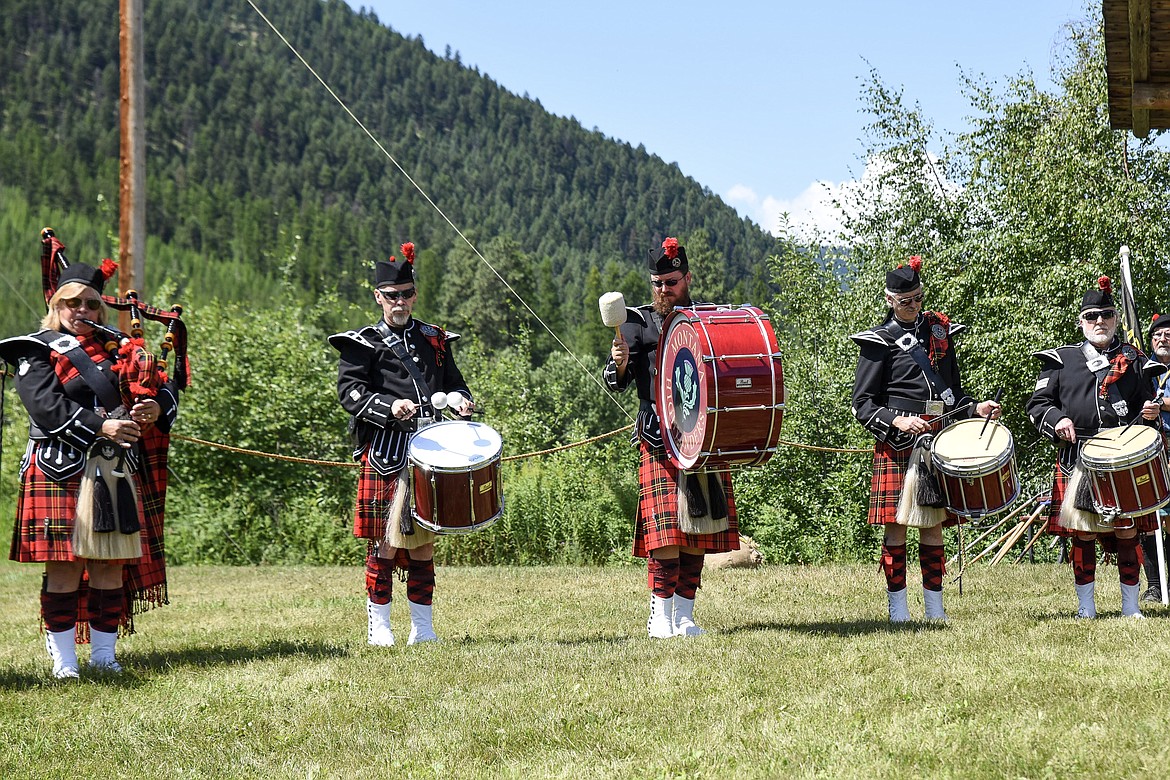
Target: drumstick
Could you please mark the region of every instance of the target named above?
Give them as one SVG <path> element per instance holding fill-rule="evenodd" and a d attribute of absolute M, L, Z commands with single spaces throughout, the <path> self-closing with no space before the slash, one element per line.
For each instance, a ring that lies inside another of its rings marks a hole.
<path fill-rule="evenodd" d="M 982 439 L 983 435 L 986 430 L 988 424 L 991 420 L 990 413 L 989 416 L 985 418 L 985 422 L 981 429 L 978 439 Z M 1002 396 L 1003 389 L 1002 385 L 997 391 L 993 399 L 993 402 L 998 404 Z M 991 441 L 989 440 L 985 448 L 987 450 L 990 446 Z"/>

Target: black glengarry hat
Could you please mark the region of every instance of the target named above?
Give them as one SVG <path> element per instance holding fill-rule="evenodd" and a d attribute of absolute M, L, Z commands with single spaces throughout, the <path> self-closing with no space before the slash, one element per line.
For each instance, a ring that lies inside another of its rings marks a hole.
<path fill-rule="evenodd" d="M 413 266 L 415 250 L 413 242 L 407 242 L 400 246 L 404 258 L 400 260 L 393 256 L 385 261 L 378 261 L 375 266 L 375 289 L 380 289 L 387 286 L 415 283 Z"/>
<path fill-rule="evenodd" d="M 920 270 L 922 265 L 921 256 L 916 255 L 910 257 L 907 264 L 900 264 L 894 269 L 886 273 L 886 291 L 895 295 L 911 292 L 921 286 Z"/>
<path fill-rule="evenodd" d="M 1112 291 L 1111 281 L 1108 276 L 1101 275 L 1098 280 L 1096 287 L 1087 291 L 1083 296 L 1080 311 L 1091 309 L 1111 309 L 1115 307 Z"/>
<path fill-rule="evenodd" d="M 71 264 L 60 273 L 57 282 L 58 289 L 69 283 L 80 283 L 92 288 L 102 294 L 105 282 L 117 272 L 118 265 L 109 258 L 103 260 L 100 268 L 96 268 L 87 264 L 78 262 Z"/>
<path fill-rule="evenodd" d="M 1154 332 L 1163 328 L 1170 327 L 1170 314 L 1154 314 L 1151 319 L 1151 322 L 1148 331 L 1148 336 L 1151 342 Z"/>
<path fill-rule="evenodd" d="M 689 272 L 689 267 L 684 246 L 680 246 L 676 238 L 669 237 L 663 241 L 662 246 L 648 251 L 647 267 L 651 274 L 658 275 L 668 274 L 680 270 L 684 275 Z"/>

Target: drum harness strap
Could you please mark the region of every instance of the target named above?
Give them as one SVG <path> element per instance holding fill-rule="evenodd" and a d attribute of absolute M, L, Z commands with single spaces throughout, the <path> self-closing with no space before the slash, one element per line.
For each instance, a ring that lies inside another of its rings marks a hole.
<path fill-rule="evenodd" d="M 49 331 L 41 331 L 35 335 L 53 351 L 66 357 L 77 370 L 86 383 L 94 392 L 109 414 L 113 417 L 122 404 L 121 395 L 113 384 L 101 371 L 75 337 L 69 334 L 62 334 Z"/>
<path fill-rule="evenodd" d="M 908 332 L 896 320 L 892 320 L 886 327 L 887 332 L 893 337 L 897 346 L 912 357 L 923 373 L 935 395 L 941 398 L 946 407 L 954 406 L 956 400 L 954 392 L 941 378 L 930 363 L 929 358 L 920 342 L 913 332 Z M 932 401 L 924 402 L 922 413 L 939 416 L 943 413 L 943 409 L 937 408 L 931 409 Z M 894 405 L 889 408 L 899 408 Z"/>
<path fill-rule="evenodd" d="M 1121 396 L 1115 381 L 1105 383 L 1112 369 L 1111 361 L 1103 354 L 1099 352 L 1086 340 L 1081 344 L 1080 349 L 1086 360 L 1086 368 L 1095 375 L 1101 389 L 1105 389 L 1110 404 L 1121 421 L 1129 413 L 1128 404 Z M 1125 355 L 1126 344 L 1121 346 L 1122 354 L 1131 361 L 1135 358 L 1130 355 Z"/>
<path fill-rule="evenodd" d="M 383 342 L 402 363 L 410 374 L 420 394 L 420 399 L 424 405 L 428 404 L 432 394 L 429 383 L 415 364 L 414 360 L 401 337 L 393 332 L 385 320 L 379 320 L 374 327 L 382 338 Z M 414 521 L 411 512 L 402 512 L 400 520 L 400 530 L 405 537 L 415 534 Z"/>

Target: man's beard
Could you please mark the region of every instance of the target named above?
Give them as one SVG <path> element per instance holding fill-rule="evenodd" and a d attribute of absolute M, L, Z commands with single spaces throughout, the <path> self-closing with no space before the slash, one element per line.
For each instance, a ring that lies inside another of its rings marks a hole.
<path fill-rule="evenodd" d="M 1092 334 L 1087 337 L 1087 339 L 1093 346 L 1099 350 L 1104 350 L 1111 344 L 1114 338 L 1114 334 Z"/>
<path fill-rule="evenodd" d="M 392 312 L 389 316 L 389 323 L 396 327 L 405 327 L 409 322 L 411 315 L 409 311 L 403 311 L 401 312 Z"/>
<path fill-rule="evenodd" d="M 1170 363 L 1170 346 L 1159 346 L 1154 349 L 1155 354 L 1159 361 L 1165 363 Z"/>
<path fill-rule="evenodd" d="M 690 305 L 689 296 L 682 296 L 675 302 L 668 301 L 665 296 L 659 293 L 652 293 L 652 309 L 659 314 L 664 317 L 668 316 L 673 311 L 676 306 L 686 306 Z"/>

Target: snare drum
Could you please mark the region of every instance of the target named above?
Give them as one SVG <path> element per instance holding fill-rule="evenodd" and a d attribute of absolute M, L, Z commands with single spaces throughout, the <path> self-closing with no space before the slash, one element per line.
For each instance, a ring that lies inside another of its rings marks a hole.
<path fill-rule="evenodd" d="M 502 447 L 501 436 L 487 424 L 459 420 L 431 424 L 414 435 L 408 449 L 413 492 L 413 516 L 420 526 L 437 534 L 459 534 L 470 533 L 487 527 L 502 515 L 503 501 L 499 470 Z"/>
<path fill-rule="evenodd" d="M 752 466 L 764 464 L 774 453 L 779 440 L 784 406 L 783 374 L 779 349 L 769 318 L 760 309 L 749 306 L 730 307 L 705 305 L 677 309 L 665 319 L 657 353 L 656 406 L 661 422 L 662 437 L 670 460 L 681 470 L 725 469 L 730 466 Z"/>
<path fill-rule="evenodd" d="M 935 437 L 932 446 L 932 461 L 939 477 L 939 484 L 949 510 L 968 517 L 980 517 L 996 513 L 1010 506 L 1020 494 L 1020 484 L 1014 457 L 1014 440 L 1010 431 L 1000 423 L 978 417 L 952 423 Z"/>
<path fill-rule="evenodd" d="M 1138 424 L 1128 428 L 1120 427 L 1103 430 L 1085 442 L 1080 453 L 1082 467 L 1091 482 L 1093 500 L 1099 514 L 1123 517 L 1143 515 L 1160 508 L 1170 500 L 1170 480 L 1168 476 L 1167 458 L 1161 434 L 1154 428 L 1147 425 Z"/>

